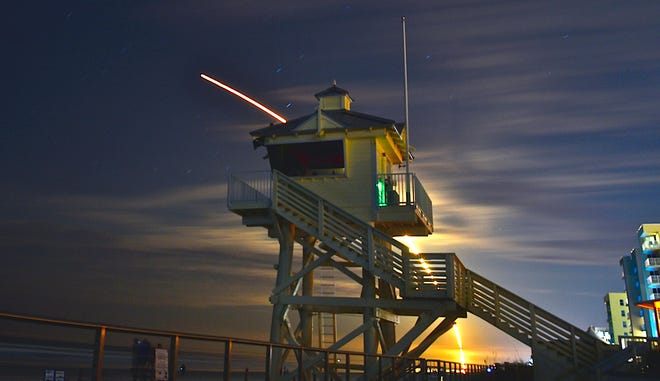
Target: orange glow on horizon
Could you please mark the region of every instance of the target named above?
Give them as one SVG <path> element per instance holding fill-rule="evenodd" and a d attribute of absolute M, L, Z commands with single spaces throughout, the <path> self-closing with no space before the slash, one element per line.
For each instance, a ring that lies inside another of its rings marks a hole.
<path fill-rule="evenodd" d="M 205 80 L 231 93 L 251 104 L 272 117 L 282 123 L 287 123 L 286 119 L 268 108 L 255 100 L 240 92 L 222 83 L 201 72 L 200 77 Z"/>

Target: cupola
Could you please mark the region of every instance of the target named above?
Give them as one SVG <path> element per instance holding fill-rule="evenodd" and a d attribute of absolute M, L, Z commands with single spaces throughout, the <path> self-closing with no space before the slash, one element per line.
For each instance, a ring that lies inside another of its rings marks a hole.
<path fill-rule="evenodd" d="M 353 100 L 350 97 L 348 91 L 337 86 L 336 81 L 333 81 L 333 85 L 330 87 L 314 95 L 319 100 L 319 110 L 350 110 L 350 105 Z"/>

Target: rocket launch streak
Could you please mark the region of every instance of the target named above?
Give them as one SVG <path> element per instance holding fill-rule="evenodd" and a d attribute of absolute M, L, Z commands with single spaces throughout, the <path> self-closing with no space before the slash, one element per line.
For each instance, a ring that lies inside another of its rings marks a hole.
<path fill-rule="evenodd" d="M 231 87 L 220 82 L 205 74 L 201 73 L 200 76 L 203 79 L 221 88 L 242 99 L 251 104 L 272 117 L 282 123 L 286 123 L 286 119 L 255 100 L 242 93 L 235 89 L 231 88 Z"/>

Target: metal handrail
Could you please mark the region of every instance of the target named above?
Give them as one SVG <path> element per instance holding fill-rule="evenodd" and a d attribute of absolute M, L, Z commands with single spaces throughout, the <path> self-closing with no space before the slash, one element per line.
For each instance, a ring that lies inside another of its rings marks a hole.
<path fill-rule="evenodd" d="M 202 334 L 177 332 L 121 326 L 96 323 L 78 322 L 51 318 L 0 312 L 0 321 L 10 321 L 47 326 L 65 327 L 85 331 L 95 330 L 94 359 L 91 365 L 93 381 L 102 381 L 104 368 L 103 361 L 107 335 L 112 333 L 157 336 L 169 339 L 170 344 L 168 349 L 169 359 L 168 363 L 169 381 L 175 381 L 177 377 L 177 360 L 181 340 L 197 340 L 224 344 L 222 379 L 228 381 L 239 372 L 243 373 L 243 368 L 238 369 L 234 352 L 238 345 L 248 345 L 263 348 L 263 358 L 256 358 L 249 362 L 265 368 L 264 375 L 266 381 L 273 380 L 270 370 L 273 350 L 277 348 L 295 351 L 301 355 L 297 357 L 298 374 L 304 379 L 302 361 L 309 356 L 320 356 L 319 365 L 316 370 L 320 376 L 319 380 L 353 380 L 364 374 L 364 366 L 367 357 L 376 359 L 377 364 L 389 364 L 389 366 L 379 366 L 377 379 L 390 380 L 407 379 L 411 376 L 427 378 L 418 371 L 426 368 L 426 363 L 434 365 L 428 369 L 430 374 L 436 374 L 441 371 L 447 374 L 452 370 L 460 369 L 465 373 L 460 374 L 462 380 L 470 380 L 472 375 L 478 379 L 485 370 L 485 365 L 473 364 L 464 365 L 455 362 L 440 360 L 430 360 L 423 358 L 410 359 L 398 356 L 371 354 L 353 351 L 331 350 L 272 343 L 263 341 Z M 331 354 L 343 361 L 336 363 L 328 363 Z M 40 348 L 40 342 L 32 337 L 29 342 Z M 411 368 L 404 364 L 417 364 Z M 245 363 L 245 358 L 241 358 L 241 365 Z M 393 370 L 398 372 L 395 376 Z"/>

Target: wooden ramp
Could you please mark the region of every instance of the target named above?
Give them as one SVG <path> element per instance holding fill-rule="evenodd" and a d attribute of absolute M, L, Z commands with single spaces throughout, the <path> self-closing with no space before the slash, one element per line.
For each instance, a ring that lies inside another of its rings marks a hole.
<path fill-rule="evenodd" d="M 560 369 L 553 377 L 571 379 L 591 370 L 604 354 L 606 345 L 582 330 L 470 270 L 465 268 L 453 253 L 413 254 L 408 247 L 370 224 L 353 216 L 281 173 L 274 171 L 265 185 L 263 181 L 246 180 L 238 176 L 231 176 L 228 194 L 228 205 L 231 210 L 243 216 L 244 222 L 248 226 L 261 225 L 272 231 L 273 216 L 286 220 L 319 242 L 319 247 L 301 240 L 297 242 L 308 246 L 318 258 L 308 269 L 292 276 L 291 282 L 276 288 L 272 293 L 282 292 L 316 266 L 334 256 L 373 275 L 390 286 L 394 291 L 392 299 L 376 299 L 373 303 L 389 303 L 388 311 L 404 310 L 414 305 L 453 302 L 462 309 L 479 317 L 514 338 L 531 347 L 533 355 L 541 359 L 554 358 L 553 367 Z M 404 353 L 417 336 L 413 334 L 383 351 L 389 354 Z M 430 316 L 420 315 L 418 321 L 431 320 Z M 422 347 L 408 353 L 421 355 Z M 428 339 L 423 341 L 426 348 L 433 342 Z M 444 327 L 436 337 L 445 332 L 449 327 Z"/>

